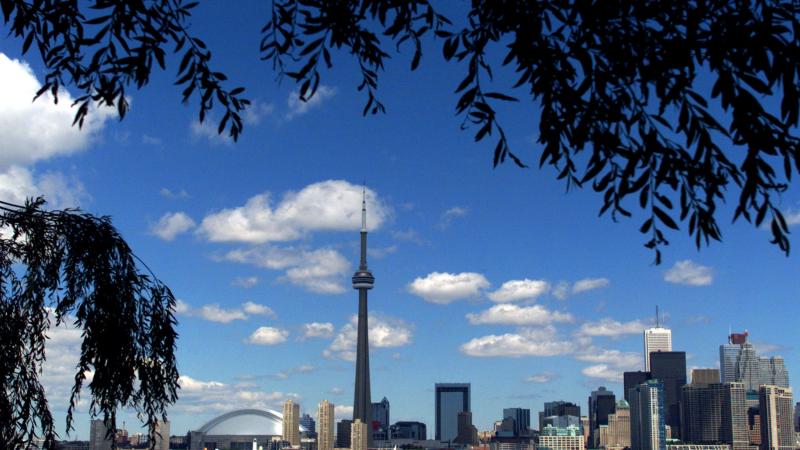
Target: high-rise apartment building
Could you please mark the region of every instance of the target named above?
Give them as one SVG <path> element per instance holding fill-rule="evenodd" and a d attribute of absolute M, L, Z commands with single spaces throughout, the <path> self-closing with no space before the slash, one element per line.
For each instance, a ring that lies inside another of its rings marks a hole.
<path fill-rule="evenodd" d="M 649 380 L 632 389 L 630 406 L 631 424 L 631 450 L 666 450 L 666 433 L 664 417 L 664 387 L 660 380 Z"/>
<path fill-rule="evenodd" d="M 90 431 L 89 450 L 110 450 L 112 449 L 114 433 L 109 434 L 109 428 L 103 420 L 95 419 L 90 422 Z"/>
<path fill-rule="evenodd" d="M 664 387 L 665 398 L 664 403 L 664 417 L 666 425 L 670 427 L 673 439 L 680 437 L 680 407 L 681 387 L 686 385 L 686 357 L 685 352 L 673 351 L 655 351 L 650 353 L 650 370 L 651 378 L 661 381 Z"/>
<path fill-rule="evenodd" d="M 360 419 L 357 419 L 351 423 L 351 450 L 368 450 L 369 433 L 367 424 L 360 421 Z"/>
<path fill-rule="evenodd" d="M 151 442 L 155 440 L 155 445 L 153 448 L 156 450 L 169 450 L 170 446 L 170 421 L 163 421 L 159 420 L 156 423 L 154 432 L 149 437 Z"/>
<path fill-rule="evenodd" d="M 527 433 L 530 428 L 530 409 L 522 408 L 505 408 L 503 411 L 503 418 L 511 418 L 514 420 L 513 433 L 515 437 L 517 437 Z"/>
<path fill-rule="evenodd" d="M 616 405 L 615 413 L 608 415 L 607 435 L 605 445 L 605 449 L 621 449 L 631 446 L 631 434 L 630 407 L 628 402 L 624 400 L 619 400 Z"/>
<path fill-rule="evenodd" d="M 351 446 L 352 420 L 344 419 L 337 423 L 336 432 L 336 448 L 350 448 Z"/>
<path fill-rule="evenodd" d="M 650 362 L 650 353 L 660 351 L 667 352 L 672 351 L 672 341 L 671 330 L 669 329 L 657 326 L 653 328 L 645 329 L 643 334 L 644 338 L 644 348 L 645 370 L 647 372 L 651 371 Z"/>
<path fill-rule="evenodd" d="M 471 411 L 470 406 L 470 383 L 435 383 L 435 421 L 436 419 L 435 439 L 442 441 L 451 441 L 457 437 L 458 433 L 458 413 L 466 411 Z"/>
<path fill-rule="evenodd" d="M 300 415 L 299 404 L 294 403 L 291 399 L 285 402 L 283 406 L 282 435 L 282 440 L 289 442 L 291 446 L 295 447 L 300 445 L 299 423 Z"/>
<path fill-rule="evenodd" d="M 761 424 L 761 450 L 793 450 L 795 445 L 792 407 L 793 403 L 792 392 L 791 388 L 784 388 L 777 386 L 764 385 L 759 388 L 759 405 Z"/>
<path fill-rule="evenodd" d="M 595 391 L 593 391 L 588 399 L 589 415 L 589 423 L 590 427 L 589 434 L 589 440 L 591 448 L 597 448 L 599 445 L 599 436 L 597 431 L 600 425 L 608 425 L 608 415 L 615 413 L 616 399 L 614 393 L 601 386 Z"/>
<path fill-rule="evenodd" d="M 317 443 L 318 450 L 332 450 L 334 447 L 334 433 L 335 411 L 335 405 L 324 399 L 318 406 L 317 420 L 318 424 Z"/>

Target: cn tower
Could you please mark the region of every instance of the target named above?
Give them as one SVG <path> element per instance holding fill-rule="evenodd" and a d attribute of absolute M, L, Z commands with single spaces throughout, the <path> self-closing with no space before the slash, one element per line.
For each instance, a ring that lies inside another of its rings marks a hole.
<path fill-rule="evenodd" d="M 364 188 L 362 199 L 362 225 L 360 233 L 360 264 L 352 279 L 353 288 L 359 291 L 357 350 L 354 398 L 353 421 L 359 419 L 367 425 L 368 435 L 368 446 L 372 447 L 372 420 L 369 361 L 368 326 L 368 300 L 367 292 L 374 286 L 374 277 L 367 267 L 367 239 L 366 216 L 366 193 Z"/>

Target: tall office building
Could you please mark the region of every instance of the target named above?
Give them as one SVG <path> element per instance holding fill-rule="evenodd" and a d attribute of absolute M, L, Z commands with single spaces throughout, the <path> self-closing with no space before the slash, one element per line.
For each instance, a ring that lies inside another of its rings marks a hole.
<path fill-rule="evenodd" d="M 159 420 L 156 423 L 154 432 L 149 437 L 151 442 L 155 440 L 155 445 L 153 448 L 156 450 L 169 450 L 170 442 L 170 421 L 163 421 Z"/>
<path fill-rule="evenodd" d="M 661 381 L 664 387 L 665 398 L 664 405 L 664 417 L 666 425 L 670 427 L 672 438 L 676 438 L 680 437 L 680 407 L 681 387 L 685 385 L 687 381 L 686 376 L 686 357 L 685 352 L 671 351 L 657 351 L 650 353 L 650 370 L 651 378 Z"/>
<path fill-rule="evenodd" d="M 720 360 L 721 382 L 743 382 L 747 391 L 757 391 L 761 381 L 761 376 L 760 361 L 757 355 L 755 347 L 751 343 L 747 342 L 748 332 L 743 333 L 732 333 L 728 339 L 728 344 L 720 346 Z"/>
<path fill-rule="evenodd" d="M 359 301 L 357 335 L 356 367 L 354 397 L 353 420 L 359 419 L 365 426 L 372 425 L 371 408 L 372 410 L 370 384 L 368 329 L 368 298 L 367 291 L 373 288 L 375 278 L 367 266 L 367 235 L 366 212 L 366 194 L 364 190 L 362 201 L 362 225 L 360 233 L 360 264 L 352 279 L 353 288 L 359 291 Z M 368 432 L 368 441 L 366 445 L 369 447 L 372 441 L 372 433 Z"/>
<path fill-rule="evenodd" d="M 355 419 L 351 426 L 351 450 L 368 450 L 368 446 L 369 436 L 368 425 L 359 419 Z"/>
<path fill-rule="evenodd" d="M 649 380 L 632 389 L 630 408 L 631 422 L 631 450 L 666 450 L 666 433 L 664 417 L 664 386 L 659 380 Z"/>
<path fill-rule="evenodd" d="M 721 441 L 729 445 L 732 450 L 756 450 L 750 443 L 747 412 L 748 408 L 747 404 L 746 393 L 743 383 L 735 382 L 723 384 L 722 411 L 722 424 Z"/>
<path fill-rule="evenodd" d="M 470 406 L 470 383 L 435 383 L 435 421 L 436 419 L 435 439 L 442 441 L 451 441 L 457 437 L 458 433 L 458 413 L 466 411 L 471 411 Z"/>
<path fill-rule="evenodd" d="M 336 432 L 336 448 L 341 448 L 343 449 L 351 447 L 352 420 L 344 419 L 337 423 Z"/>
<path fill-rule="evenodd" d="M 624 400 L 619 400 L 616 405 L 615 413 L 608 415 L 608 422 L 605 448 L 610 449 L 621 449 L 631 446 L 631 434 L 630 407 L 628 402 Z"/>
<path fill-rule="evenodd" d="M 629 403 L 631 402 L 631 398 L 629 397 L 629 393 L 630 389 L 634 388 L 648 380 L 652 378 L 650 372 L 642 371 L 633 371 L 631 372 L 623 372 L 623 385 L 624 389 L 623 396 L 625 400 Z M 649 364 L 649 358 L 648 360 L 648 366 Z"/>
<path fill-rule="evenodd" d="M 390 427 L 390 435 L 391 439 L 402 439 L 425 440 L 427 439 L 427 433 L 426 426 L 423 422 L 407 421 L 399 421 Z"/>
<path fill-rule="evenodd" d="M 705 369 L 693 369 L 691 373 L 691 384 L 705 385 L 719 383 L 721 382 L 720 377 L 720 373 L 719 369 L 714 369 L 709 368 Z"/>
<path fill-rule="evenodd" d="M 608 415 L 615 413 L 616 401 L 614 393 L 601 386 L 595 391 L 593 391 L 588 399 L 588 407 L 589 423 L 590 427 L 589 432 L 589 440 L 591 448 L 597 448 L 599 445 L 599 436 L 597 432 L 600 425 L 608 425 Z"/>
<path fill-rule="evenodd" d="M 505 408 L 503 411 L 503 418 L 511 418 L 514 420 L 513 433 L 515 437 L 517 437 L 527 433 L 530 428 L 530 409 L 520 408 Z"/>
<path fill-rule="evenodd" d="M 114 433 L 109 434 L 109 428 L 103 420 L 95 419 L 90 422 L 90 431 L 89 450 L 110 450 L 112 449 Z"/>
<path fill-rule="evenodd" d="M 682 388 L 682 430 L 681 434 L 683 441 L 699 444 L 712 444 L 723 443 L 727 444 L 734 450 L 750 450 L 749 434 L 747 424 L 747 413 L 746 396 L 743 383 L 703 383 L 700 379 L 696 382 L 694 377 L 692 383 Z"/>
<path fill-rule="evenodd" d="M 562 401 L 544 402 L 544 410 L 539 412 L 538 416 L 539 422 L 538 430 L 542 430 L 548 423 L 557 428 L 565 428 L 570 425 L 575 425 L 581 428 L 580 421 L 581 415 L 580 410 L 580 406 L 570 402 Z M 585 428 L 588 430 L 588 426 Z"/>
<path fill-rule="evenodd" d="M 309 437 L 313 437 L 316 433 L 316 423 L 314 419 L 307 413 L 302 415 L 300 418 L 299 423 L 306 430 L 304 433 Z"/>
<path fill-rule="evenodd" d="M 656 327 L 647 329 L 645 329 L 643 333 L 644 343 L 644 349 L 645 371 L 650 371 L 650 353 L 658 351 L 666 351 L 668 352 L 672 350 L 672 341 L 671 330 L 660 326 L 659 325 L 658 310 L 656 316 Z"/>
<path fill-rule="evenodd" d="M 458 413 L 457 422 L 457 430 L 458 428 L 457 436 L 452 442 L 463 445 L 475 445 L 478 443 L 477 436 L 477 430 L 472 423 L 472 413 L 469 411 L 463 411 Z"/>
<path fill-rule="evenodd" d="M 300 415 L 299 404 L 294 403 L 291 399 L 285 402 L 283 406 L 282 435 L 282 440 L 289 442 L 291 446 L 295 447 L 300 445 L 299 423 Z"/>
<path fill-rule="evenodd" d="M 789 381 L 788 372 L 785 366 L 783 357 L 778 356 L 773 357 L 759 357 L 759 375 L 761 385 L 772 385 L 787 388 L 789 387 Z"/>
<path fill-rule="evenodd" d="M 376 439 L 379 435 L 383 441 L 389 438 L 388 434 L 390 423 L 390 403 L 385 396 L 379 403 L 372 403 L 372 422 L 371 431 L 373 435 L 373 439 Z"/>
<path fill-rule="evenodd" d="M 795 431 L 800 434 L 800 402 L 799 402 L 795 404 L 794 415 L 794 423 Z"/>
<path fill-rule="evenodd" d="M 324 399 L 318 406 L 317 420 L 319 427 L 317 441 L 317 446 L 318 450 L 332 450 L 334 447 L 334 433 L 335 411 L 335 405 Z"/>
<path fill-rule="evenodd" d="M 791 389 L 774 386 L 766 385 L 759 388 L 759 405 L 761 424 L 761 450 L 794 450 L 794 433 L 792 407 L 793 402 Z"/>

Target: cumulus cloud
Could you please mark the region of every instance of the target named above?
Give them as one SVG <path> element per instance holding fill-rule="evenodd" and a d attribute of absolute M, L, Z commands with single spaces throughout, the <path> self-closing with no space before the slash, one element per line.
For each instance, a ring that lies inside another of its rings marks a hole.
<path fill-rule="evenodd" d="M 544 372 L 536 374 L 526 377 L 523 381 L 527 383 L 547 383 L 557 378 L 557 374 L 553 372 Z"/>
<path fill-rule="evenodd" d="M 318 368 L 312 365 L 307 364 L 303 364 L 298 366 L 275 373 L 273 377 L 279 379 L 287 379 L 295 375 L 302 374 L 308 374 L 314 372 L 318 370 Z"/>
<path fill-rule="evenodd" d="M 535 356 L 553 356 L 571 353 L 575 350 L 575 342 L 561 339 L 558 335 L 555 328 L 551 326 L 546 326 L 539 328 L 523 328 L 514 333 L 508 333 L 501 335 L 489 335 L 473 339 L 461 346 L 460 351 L 467 356 L 480 357 L 512 357 Z"/>
<path fill-rule="evenodd" d="M 266 410 L 280 410 L 283 402 L 290 398 L 297 400 L 298 395 L 293 393 L 286 393 L 275 391 L 271 392 L 255 389 L 253 385 L 245 383 L 230 384 L 218 381 L 206 381 L 193 378 L 188 375 L 184 374 L 179 377 L 179 383 L 181 387 L 179 399 L 171 409 L 173 411 L 192 414 L 220 414 L 231 410 L 243 408 L 252 408 Z"/>
<path fill-rule="evenodd" d="M 611 282 L 606 278 L 586 278 L 575 282 L 572 288 L 572 293 L 575 294 L 584 292 L 608 286 Z"/>
<path fill-rule="evenodd" d="M 593 364 L 582 369 L 582 373 L 586 376 L 592 378 L 597 378 L 612 382 L 620 382 L 623 378 L 623 372 L 637 370 L 642 364 L 642 357 L 640 353 L 636 352 L 624 352 L 617 350 L 610 350 L 591 348 L 577 355 L 576 359 L 580 361 L 589 362 Z"/>
<path fill-rule="evenodd" d="M 189 193 L 185 189 L 181 189 L 178 191 L 173 191 L 165 187 L 159 190 L 159 194 L 163 197 L 169 199 L 186 199 L 190 197 Z"/>
<path fill-rule="evenodd" d="M 195 227 L 195 222 L 186 214 L 182 212 L 175 212 L 173 213 L 167 213 L 162 216 L 157 223 L 153 224 L 150 229 L 151 233 L 166 241 L 172 241 L 179 235 L 186 232 Z"/>
<path fill-rule="evenodd" d="M 12 203 L 23 204 L 27 199 L 42 196 L 47 200 L 49 206 L 56 208 L 78 207 L 90 197 L 81 182 L 75 176 L 68 176 L 58 172 L 47 172 L 43 174 L 37 174 L 30 169 L 18 166 L 12 166 L 0 172 L 0 198 Z"/>
<path fill-rule="evenodd" d="M 528 299 L 534 299 L 548 292 L 550 288 L 550 284 L 544 280 L 536 280 L 524 279 L 522 280 L 511 280 L 506 282 L 498 289 L 488 295 L 489 299 L 495 302 L 502 303 Z"/>
<path fill-rule="evenodd" d="M 308 112 L 313 109 L 319 108 L 324 102 L 335 96 L 336 92 L 336 88 L 323 85 L 319 85 L 315 95 L 306 101 L 300 98 L 299 91 L 295 91 L 289 94 L 287 101 L 287 106 L 288 110 L 285 116 L 286 120 L 291 120 Z"/>
<path fill-rule="evenodd" d="M 227 261 L 249 264 L 273 270 L 284 270 L 282 279 L 312 292 L 324 294 L 339 294 L 345 292 L 343 281 L 350 267 L 350 262 L 336 250 L 328 248 L 309 250 L 302 248 L 288 247 L 261 246 L 231 250 L 219 259 Z"/>
<path fill-rule="evenodd" d="M 116 115 L 114 108 L 91 108 L 82 128 L 72 125 L 76 109 L 71 106 L 74 100 L 64 88 L 59 91 L 59 102 L 55 105 L 49 92 L 44 94 L 34 102 L 33 99 L 41 84 L 28 64 L 22 61 L 8 58 L 5 54 L 0 53 L 0 77 L 3 81 L 0 85 L 0 134 L 3 138 L 3 150 L 0 154 L 0 170 L 4 170 L 12 166 L 24 166 L 56 156 L 73 154 L 86 148 L 102 129 L 106 120 Z"/>
<path fill-rule="evenodd" d="M 222 134 L 218 133 L 218 123 L 207 116 L 203 123 L 196 119 L 190 125 L 190 132 L 194 140 L 204 140 L 213 145 L 232 145 L 233 141 L 232 137 L 224 131 Z"/>
<path fill-rule="evenodd" d="M 565 300 L 569 296 L 570 288 L 570 284 L 565 281 L 559 281 L 552 290 L 553 296 L 560 300 Z"/>
<path fill-rule="evenodd" d="M 456 273 L 447 273 L 433 272 L 424 277 L 418 277 L 406 287 L 409 292 L 420 297 L 429 302 L 440 304 L 447 304 L 456 300 L 477 297 L 481 294 L 481 291 L 489 287 L 490 284 L 484 275 L 477 273 L 468 272 Z"/>
<path fill-rule="evenodd" d="M 626 322 L 620 322 L 610 318 L 604 318 L 598 321 L 583 323 L 577 332 L 579 336 L 598 337 L 617 337 L 628 334 L 641 334 L 649 325 L 645 322 L 641 320 L 634 320 Z"/>
<path fill-rule="evenodd" d="M 331 338 L 334 333 L 334 325 L 329 322 L 322 323 L 318 322 L 314 322 L 310 323 L 302 324 L 301 328 L 302 338 Z"/>
<path fill-rule="evenodd" d="M 370 349 L 383 348 L 395 348 L 410 344 L 413 337 L 413 326 L 399 319 L 371 313 L 368 318 L 368 334 Z M 348 361 L 355 361 L 356 357 L 357 337 L 357 327 L 358 323 L 357 316 L 353 315 L 349 323 L 343 326 L 327 349 L 323 352 L 323 356 L 330 359 L 340 359 Z"/>
<path fill-rule="evenodd" d="M 335 405 L 334 408 L 335 417 L 337 421 L 344 419 L 352 419 L 353 413 L 353 406 L 339 405 Z"/>
<path fill-rule="evenodd" d="M 230 283 L 237 287 L 246 288 L 250 288 L 258 284 L 259 278 L 255 276 L 248 277 L 237 277 Z"/>
<path fill-rule="evenodd" d="M 260 124 L 263 118 L 270 116 L 274 113 L 275 108 L 273 104 L 261 102 L 254 100 L 245 110 L 243 116 L 244 122 L 249 125 L 255 125 Z"/>
<path fill-rule="evenodd" d="M 345 391 L 341 388 L 337 387 L 334 387 L 329 390 L 329 392 L 330 394 L 336 396 L 342 395 L 344 392 Z"/>
<path fill-rule="evenodd" d="M 284 342 L 288 339 L 289 331 L 279 328 L 262 326 L 256 329 L 245 342 L 256 345 L 276 345 Z"/>
<path fill-rule="evenodd" d="M 176 303 L 175 313 L 179 315 L 197 317 L 208 321 L 220 323 L 229 323 L 238 320 L 245 320 L 254 315 L 260 315 L 273 318 L 276 316 L 273 310 L 266 306 L 249 301 L 244 303 L 238 308 L 223 308 L 218 304 L 213 304 L 205 305 L 199 308 L 194 308 L 186 302 L 179 299 Z"/>
<path fill-rule="evenodd" d="M 448 228 L 452 223 L 454 219 L 466 216 L 469 212 L 468 208 L 457 206 L 455 206 L 448 209 L 441 214 L 439 222 L 439 228 L 443 230 Z"/>
<path fill-rule="evenodd" d="M 551 311 L 540 305 L 535 305 L 527 307 L 523 307 L 513 304 L 499 304 L 479 313 L 469 313 L 466 316 L 470 323 L 474 325 L 484 324 L 505 325 L 545 325 L 560 322 L 571 322 L 574 320 L 571 314 Z"/>
<path fill-rule="evenodd" d="M 45 389 L 48 400 L 51 405 L 57 405 L 64 408 L 68 403 L 76 372 L 76 367 L 79 360 L 81 344 L 83 339 L 81 330 L 74 325 L 75 318 L 71 316 L 65 317 L 61 324 L 56 326 L 55 314 L 48 308 L 48 313 L 51 324 L 51 328 L 46 332 L 48 338 L 45 343 L 45 351 L 46 359 L 42 365 L 42 372 L 40 380 Z M 86 400 L 84 398 L 79 405 L 81 410 L 87 406 Z M 91 381 L 92 371 L 86 371 L 87 381 Z"/>
<path fill-rule="evenodd" d="M 710 267 L 701 265 L 689 260 L 682 260 L 675 263 L 670 269 L 665 272 L 664 280 L 671 283 L 695 286 L 704 286 L 711 285 L 713 281 L 713 273 Z"/>
<path fill-rule="evenodd" d="M 212 242 L 242 242 L 253 243 L 284 242 L 298 239 L 313 231 L 352 231 L 359 230 L 361 225 L 361 213 L 362 187 L 343 180 L 329 180 L 309 185 L 297 192 L 286 192 L 278 203 L 273 205 L 271 193 L 258 194 L 251 198 L 242 206 L 213 213 L 204 218 L 197 232 Z M 368 225 L 371 230 L 380 228 L 392 212 L 378 197 L 374 191 L 367 189 L 367 217 Z"/>

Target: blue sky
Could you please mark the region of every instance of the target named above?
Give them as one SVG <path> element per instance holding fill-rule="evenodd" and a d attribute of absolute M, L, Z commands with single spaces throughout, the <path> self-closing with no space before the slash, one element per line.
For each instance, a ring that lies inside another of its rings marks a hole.
<path fill-rule="evenodd" d="M 22 59 L 18 40 L 0 40 L 0 199 L 20 201 L 25 197 L 44 193 L 55 207 L 76 206 L 100 215 L 110 215 L 129 243 L 180 298 L 178 359 L 183 387 L 181 399 L 170 412 L 173 435 L 195 428 L 225 410 L 249 406 L 277 409 L 284 399 L 295 398 L 312 414 L 320 400 L 329 399 L 344 418 L 352 405 L 355 293 L 347 284 L 357 263 L 359 187 L 366 180 L 370 196 L 370 264 L 377 281 L 370 294 L 373 400 L 390 399 L 392 420 L 423 420 L 432 431 L 434 382 L 472 382 L 473 419 L 480 430 L 489 429 L 505 407 L 522 406 L 538 412 L 544 401 L 563 399 L 578 402 L 585 411 L 588 392 L 603 384 L 621 395 L 621 371 L 641 369 L 641 330 L 651 323 L 657 303 L 673 331 L 673 347 L 689 353 L 689 367 L 715 367 L 728 329 L 747 329 L 763 354 L 784 355 L 795 389 L 800 375 L 800 360 L 793 336 L 798 324 L 800 287 L 796 252 L 787 258 L 767 242 L 770 234 L 744 223 L 730 224 L 730 209 L 720 211 L 724 242 L 698 252 L 684 233 L 672 233 L 662 266 L 655 266 L 637 230 L 642 216 L 616 223 L 596 216 L 602 198 L 589 191 L 565 192 L 552 169 L 520 169 L 508 163 L 492 170 L 491 142 L 476 144 L 453 114 L 462 67 L 438 61 L 439 44 L 429 45 L 420 70 L 409 74 L 407 55 L 389 62 L 379 88 L 388 114 L 361 118 L 364 96 L 355 91 L 359 76 L 347 55 L 334 55 L 334 70 L 324 75 L 323 88 L 311 104 L 300 104 L 291 83 L 278 84 L 270 65 L 258 60 L 258 30 L 266 13 L 258 2 L 233 12 L 211 3 L 199 6 L 193 28 L 214 50 L 214 66 L 245 87 L 255 105 L 241 140 L 235 144 L 212 133 L 216 124 L 198 125 L 194 105 L 184 106 L 172 82 L 175 62 L 143 91 L 131 91 L 131 113 L 121 122 L 107 111 L 95 111 L 82 132 L 70 127 L 72 112 L 65 106 L 28 102 L 43 71 L 34 54 Z M 53 331 L 49 364 L 43 376 L 61 425 L 79 335 L 72 330 Z M 504 109 L 501 117 L 516 153 L 535 166 L 536 108 L 524 102 Z M 793 188 L 781 200 L 793 222 L 800 223 L 800 199 Z M 88 436 L 88 416 L 81 412 L 74 436 Z"/>

